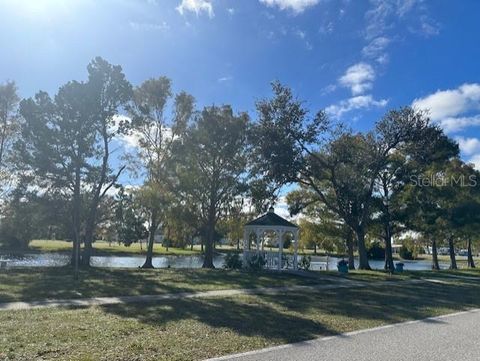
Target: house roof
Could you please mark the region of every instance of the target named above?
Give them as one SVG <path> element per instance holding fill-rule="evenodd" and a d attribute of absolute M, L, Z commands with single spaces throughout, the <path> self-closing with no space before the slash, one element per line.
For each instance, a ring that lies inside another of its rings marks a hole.
<path fill-rule="evenodd" d="M 245 226 L 280 226 L 298 228 L 298 226 L 294 224 L 274 213 L 273 207 L 270 207 L 269 211 L 263 215 L 245 224 Z"/>

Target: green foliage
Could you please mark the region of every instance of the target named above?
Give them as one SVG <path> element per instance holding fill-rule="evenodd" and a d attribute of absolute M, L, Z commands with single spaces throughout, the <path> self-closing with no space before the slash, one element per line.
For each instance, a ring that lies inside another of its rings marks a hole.
<path fill-rule="evenodd" d="M 311 263 L 311 256 L 307 256 L 303 255 L 298 265 L 299 268 L 304 270 L 307 271 L 310 269 Z"/>
<path fill-rule="evenodd" d="M 262 271 L 266 263 L 266 261 L 262 255 L 260 254 L 253 254 L 247 261 L 247 266 L 249 270 L 256 271 Z"/>
<path fill-rule="evenodd" d="M 17 110 L 20 99 L 17 93 L 17 88 L 15 82 L 9 81 L 3 84 L 0 84 L 0 192 L 4 191 L 8 182 L 12 177 L 12 172 L 8 169 L 14 166 L 15 161 L 12 157 L 12 148 L 14 143 L 20 135 L 20 125 L 19 118 L 17 114 Z"/>
<path fill-rule="evenodd" d="M 370 244 L 367 249 L 367 253 L 369 258 L 372 259 L 384 259 L 385 257 L 385 249 L 380 243 L 375 241 L 375 242 L 370 243 Z"/>
<path fill-rule="evenodd" d="M 213 244 L 218 222 L 235 199 L 246 192 L 247 142 L 247 129 L 249 125 L 249 117 L 245 112 L 236 116 L 230 106 L 215 107 L 217 106 L 206 107 L 201 113 L 196 115 L 193 122 L 188 128 L 184 139 L 179 139 L 175 148 L 176 175 L 178 180 L 176 188 L 177 193 L 191 205 L 194 213 L 199 221 L 199 229 L 205 242 L 205 254 L 204 267 L 213 267 Z"/>
<path fill-rule="evenodd" d="M 227 253 L 224 263 L 224 268 L 229 269 L 241 269 L 242 267 L 242 261 L 239 254 L 237 253 Z"/>
<path fill-rule="evenodd" d="M 407 260 L 411 260 L 415 259 L 413 251 L 409 249 L 406 245 L 402 245 L 399 251 L 399 254 L 401 258 Z"/>
<path fill-rule="evenodd" d="M 127 194 L 123 188 L 119 192 L 116 201 L 115 219 L 114 226 L 117 236 L 117 240 L 127 246 L 137 242 L 142 239 L 146 238 L 147 234 L 147 231 L 145 226 L 146 220 L 138 205 L 134 199 L 133 194 Z"/>

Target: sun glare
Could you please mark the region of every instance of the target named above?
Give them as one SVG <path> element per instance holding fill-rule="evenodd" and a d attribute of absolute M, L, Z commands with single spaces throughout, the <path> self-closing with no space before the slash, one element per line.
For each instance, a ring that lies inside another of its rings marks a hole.
<path fill-rule="evenodd" d="M 61 15 L 63 15 L 70 10 L 77 1 L 59 0 L 6 0 L 7 4 L 15 13 L 31 19 L 46 20 L 52 20 Z"/>

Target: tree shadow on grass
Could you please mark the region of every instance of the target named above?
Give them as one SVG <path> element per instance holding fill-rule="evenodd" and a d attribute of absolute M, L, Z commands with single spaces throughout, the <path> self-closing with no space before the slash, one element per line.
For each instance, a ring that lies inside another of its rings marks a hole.
<path fill-rule="evenodd" d="M 282 312 L 264 302 L 257 302 L 249 297 L 237 297 L 233 298 L 186 299 L 171 301 L 164 301 L 154 304 L 126 304 L 102 306 L 104 312 L 127 318 L 133 318 L 143 323 L 158 327 L 163 327 L 168 324 L 184 321 L 193 320 L 214 328 L 224 328 L 230 330 L 239 335 L 253 337 L 261 337 L 276 343 L 287 343 L 308 340 L 323 335 L 334 335 L 338 333 L 335 329 L 332 329 L 321 323 L 301 316 Z"/>
<path fill-rule="evenodd" d="M 155 269 L 151 270 L 131 269 L 92 268 L 80 270 L 80 281 L 74 281 L 72 267 L 54 267 L 50 268 L 26 269 L 12 269 L 0 275 L 0 283 L 5 290 L 0 295 L 0 302 L 41 300 L 52 299 L 88 298 L 102 296 L 148 295 L 211 290 L 217 289 L 271 287 L 318 284 L 323 281 L 307 279 L 298 276 L 279 274 L 252 273 L 239 271 L 188 269 Z"/>
<path fill-rule="evenodd" d="M 285 307 L 303 313 L 325 312 L 346 317 L 352 320 L 377 321 L 384 323 L 393 323 L 416 319 L 424 319 L 440 312 L 454 312 L 474 308 L 480 306 L 480 285 L 465 284 L 449 285 L 423 283 L 413 284 L 397 285 L 392 287 L 384 286 L 373 286 L 357 288 L 330 290 L 292 295 L 288 297 L 276 298 L 272 296 L 263 296 L 269 301 L 276 302 Z"/>
<path fill-rule="evenodd" d="M 376 286 L 349 289 L 343 288 L 302 292 L 290 292 L 282 294 L 270 294 L 251 296 L 240 296 L 224 298 L 186 299 L 148 304 L 115 305 L 101 307 L 105 312 L 122 317 L 135 319 L 142 323 L 160 327 L 168 323 L 189 320 L 194 320 L 215 328 L 226 328 L 240 335 L 264 337 L 274 343 L 285 343 L 305 341 L 322 336 L 336 335 L 350 330 L 388 323 L 395 323 L 408 320 L 423 319 L 436 315 L 440 312 L 463 310 L 480 306 L 480 288 L 469 285 L 455 285 L 449 286 L 425 283 L 400 286 Z"/>

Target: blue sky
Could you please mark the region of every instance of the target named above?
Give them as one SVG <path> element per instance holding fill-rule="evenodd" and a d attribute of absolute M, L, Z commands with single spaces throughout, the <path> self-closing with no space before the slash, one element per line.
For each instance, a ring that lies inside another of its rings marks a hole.
<path fill-rule="evenodd" d="M 19 0 L 0 0 L 0 50 L 0 81 L 16 80 L 22 96 L 30 96 L 40 89 L 54 93 L 59 86 L 69 80 L 86 78 L 86 64 L 97 54 L 113 63 L 122 65 L 129 80 L 135 85 L 150 77 L 165 75 L 172 78 L 175 90 L 186 90 L 195 96 L 199 105 L 230 103 L 239 111 L 249 111 L 253 116 L 255 100 L 270 94 L 269 82 L 276 78 L 291 86 L 313 111 L 324 107 L 332 118 L 343 120 L 358 130 L 369 129 L 375 120 L 389 108 L 412 104 L 430 109 L 433 119 L 441 124 L 449 134 L 460 142 L 464 158 L 480 165 L 480 24 L 480 2 L 475 0 L 451 1 L 394 0 L 390 1 L 332 0 Z"/>

